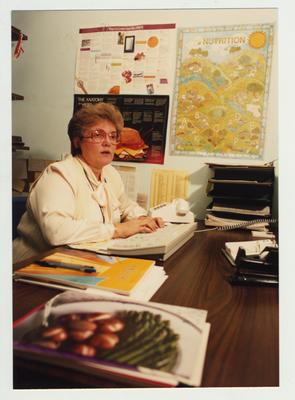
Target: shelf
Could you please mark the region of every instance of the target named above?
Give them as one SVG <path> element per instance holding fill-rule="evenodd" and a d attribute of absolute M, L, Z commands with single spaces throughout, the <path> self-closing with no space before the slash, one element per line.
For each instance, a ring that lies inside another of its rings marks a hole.
<path fill-rule="evenodd" d="M 18 100 L 24 100 L 24 96 L 14 93 L 12 93 L 12 99 L 13 101 Z"/>
<path fill-rule="evenodd" d="M 30 147 L 26 146 L 24 142 L 23 141 L 21 136 L 18 136 L 12 135 L 12 151 L 14 152 L 18 150 L 30 150 Z"/>
<path fill-rule="evenodd" d="M 17 41 L 19 38 L 19 34 L 21 31 L 13 26 L 11 28 L 11 40 L 13 41 Z M 28 40 L 28 36 L 27 36 L 23 34 L 23 36 L 22 40 Z"/>
<path fill-rule="evenodd" d="M 24 150 L 30 150 L 30 147 L 27 146 L 19 147 L 12 146 L 12 151 L 14 152 L 19 150 L 23 151 Z"/>

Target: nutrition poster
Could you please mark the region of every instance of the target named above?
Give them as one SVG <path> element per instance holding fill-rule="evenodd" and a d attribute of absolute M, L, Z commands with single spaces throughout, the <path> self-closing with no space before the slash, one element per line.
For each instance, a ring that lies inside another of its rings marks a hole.
<path fill-rule="evenodd" d="M 195 28 L 185 28 L 180 30 L 178 46 L 177 81 L 172 126 L 174 130 L 170 141 L 172 154 L 185 155 L 223 156 L 230 158 L 258 158 L 262 156 L 264 144 L 264 138 L 266 126 L 268 98 L 273 41 L 273 27 L 270 23 L 256 25 L 242 25 Z"/>
<path fill-rule="evenodd" d="M 94 94 L 98 93 L 113 94 L 166 94 L 169 82 L 168 73 L 171 56 L 170 44 L 174 42 L 175 24 L 153 24 L 149 25 L 123 26 L 109 26 L 80 29 L 75 76 L 75 94 Z"/>
<path fill-rule="evenodd" d="M 117 106 L 123 115 L 124 123 L 124 127 L 121 133 L 121 138 L 115 152 L 114 161 L 141 162 L 155 164 L 163 164 L 164 160 L 166 139 L 166 135 L 169 107 L 169 96 L 165 95 L 96 95 L 76 95 L 74 97 L 74 112 L 83 106 L 91 103 L 108 102 Z"/>

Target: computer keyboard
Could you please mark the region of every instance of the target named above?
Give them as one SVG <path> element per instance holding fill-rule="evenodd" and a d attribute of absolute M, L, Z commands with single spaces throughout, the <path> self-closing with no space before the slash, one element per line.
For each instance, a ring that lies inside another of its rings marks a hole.
<path fill-rule="evenodd" d="M 193 236 L 197 226 L 197 223 L 187 223 L 185 224 L 169 224 L 162 228 L 160 228 L 156 231 L 151 233 L 141 233 L 122 239 L 114 239 L 104 242 L 92 242 L 73 244 L 69 245 L 71 248 L 83 250 L 87 250 L 102 254 L 125 256 L 148 256 L 155 255 L 157 259 L 165 260 L 169 257 L 188 241 Z"/>
<path fill-rule="evenodd" d="M 162 228 L 160 228 L 156 231 L 151 233 L 139 233 L 124 239 L 115 239 L 111 240 L 108 246 L 108 250 L 111 254 L 120 255 L 139 255 L 160 254 L 164 255 L 163 259 L 165 260 L 170 256 L 184 244 L 193 236 L 196 229 L 196 223 L 190 223 L 186 224 L 169 224 Z"/>

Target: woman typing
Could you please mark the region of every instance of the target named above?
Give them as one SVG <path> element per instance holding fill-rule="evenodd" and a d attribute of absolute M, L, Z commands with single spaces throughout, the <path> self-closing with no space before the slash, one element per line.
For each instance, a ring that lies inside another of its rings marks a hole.
<path fill-rule="evenodd" d="M 56 162 L 48 166 L 31 188 L 27 203 L 27 210 L 23 216 L 18 227 L 18 237 L 14 240 L 13 247 L 14 262 L 21 260 L 47 250 L 55 246 L 94 241 L 102 241 L 114 238 L 124 238 L 140 232 L 147 233 L 152 232 L 164 225 L 161 218 L 153 218 L 146 216 L 146 211 L 127 197 L 120 175 L 111 164 L 116 146 L 120 139 L 120 133 L 123 127 L 123 119 L 120 111 L 111 104 L 103 103 L 84 107 L 75 113 L 68 124 L 68 133 L 71 143 L 71 155 L 64 160 Z"/>

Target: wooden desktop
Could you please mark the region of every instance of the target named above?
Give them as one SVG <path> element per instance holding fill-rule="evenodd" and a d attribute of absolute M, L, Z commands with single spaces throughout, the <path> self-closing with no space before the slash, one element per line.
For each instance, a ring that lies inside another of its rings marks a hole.
<path fill-rule="evenodd" d="M 251 239 L 250 233 L 243 231 L 210 231 L 201 233 L 196 233 L 194 237 L 164 263 L 165 270 L 169 277 L 151 300 L 157 302 L 198 308 L 208 310 L 207 319 L 211 326 L 202 380 L 202 387 L 270 387 L 279 386 L 279 321 L 278 288 L 262 286 L 231 286 L 225 278 L 232 272 L 232 268 L 221 252 L 225 242 Z M 122 388 L 131 386 L 74 371 L 25 360 L 14 357 L 14 389 L 43 388 Z M 13 298 L 14 320 L 18 319 L 31 309 L 41 304 L 61 291 L 17 282 L 19 283 L 13 285 Z"/>

